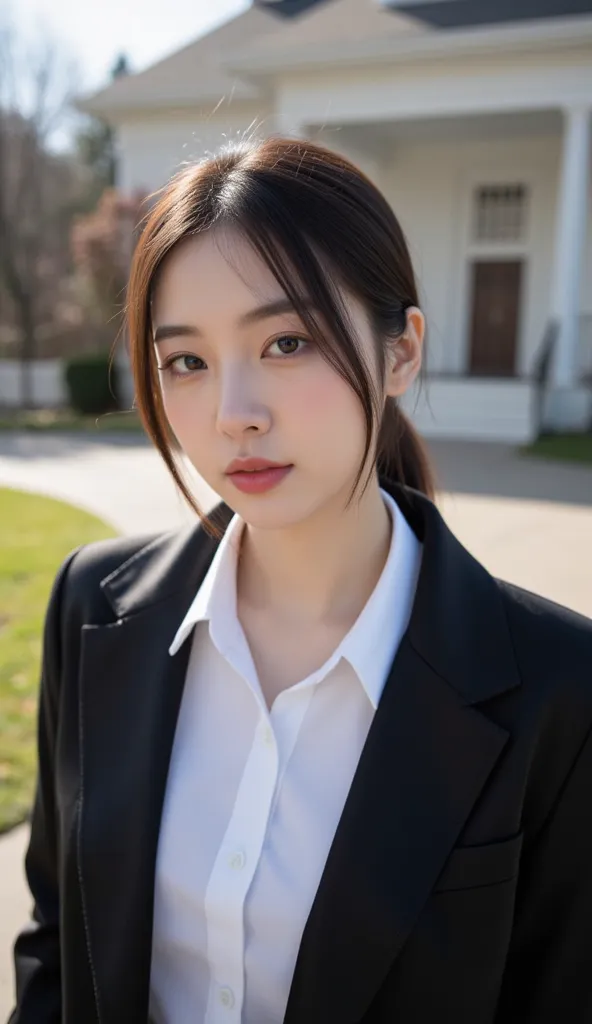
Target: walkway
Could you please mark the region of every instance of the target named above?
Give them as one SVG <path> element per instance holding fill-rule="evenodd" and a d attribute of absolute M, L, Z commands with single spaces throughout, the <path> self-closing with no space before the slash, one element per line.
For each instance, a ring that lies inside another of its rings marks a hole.
<path fill-rule="evenodd" d="M 506 446 L 469 443 L 434 442 L 431 446 L 443 492 L 440 497 L 441 510 L 460 539 L 492 572 L 592 616 L 592 577 L 589 558 L 582 558 L 582 553 L 592 551 L 592 469 L 524 459 Z M 0 434 L 0 485 L 47 493 L 95 512 L 124 533 L 143 533 L 187 522 L 190 514 L 177 494 L 159 458 L 141 438 L 93 439 L 77 436 Z M 12 1004 L 11 946 L 15 932 L 27 918 L 29 901 L 21 869 L 27 838 L 27 829 L 21 827 L 0 842 L 0 1022 L 5 1019 Z M 198 497 L 207 508 L 215 495 L 202 483 L 197 484 Z"/>

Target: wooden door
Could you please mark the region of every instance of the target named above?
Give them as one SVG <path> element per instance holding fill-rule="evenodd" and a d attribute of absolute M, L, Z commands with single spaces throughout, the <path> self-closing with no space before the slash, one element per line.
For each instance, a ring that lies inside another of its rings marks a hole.
<path fill-rule="evenodd" d="M 478 261 L 473 264 L 472 299 L 472 319 L 470 361 L 470 371 L 472 375 L 505 377 L 515 375 L 523 266 L 522 261 L 507 261 L 485 262 Z"/>

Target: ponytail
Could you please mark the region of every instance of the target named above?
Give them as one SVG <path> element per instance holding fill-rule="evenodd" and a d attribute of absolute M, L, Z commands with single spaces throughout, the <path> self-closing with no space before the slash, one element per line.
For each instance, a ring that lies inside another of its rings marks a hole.
<path fill-rule="evenodd" d="M 378 438 L 377 457 L 377 465 L 379 473 L 396 483 L 415 489 L 433 500 L 435 496 L 436 488 L 435 476 L 427 448 L 409 419 L 402 411 L 394 398 L 387 398 Z"/>

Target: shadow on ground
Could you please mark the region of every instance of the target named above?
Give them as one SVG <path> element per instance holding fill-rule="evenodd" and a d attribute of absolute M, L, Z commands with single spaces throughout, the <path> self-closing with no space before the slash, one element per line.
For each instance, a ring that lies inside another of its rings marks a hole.
<path fill-rule="evenodd" d="M 581 505 L 592 505 L 592 467 L 525 456 L 513 447 L 496 443 L 432 440 L 427 443 L 436 468 L 439 488 L 449 492 Z"/>

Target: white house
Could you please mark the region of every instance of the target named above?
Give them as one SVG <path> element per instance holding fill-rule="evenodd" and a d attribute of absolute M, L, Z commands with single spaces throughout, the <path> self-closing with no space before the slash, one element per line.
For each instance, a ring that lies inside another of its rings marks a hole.
<path fill-rule="evenodd" d="M 369 173 L 390 200 L 410 240 L 429 324 L 428 387 L 412 406 L 416 420 L 425 434 L 523 441 L 536 430 L 535 375 L 548 338 L 555 335 L 545 400 L 546 423 L 571 430 L 586 426 L 592 415 L 592 234 L 588 215 L 590 183 L 590 117 L 592 106 L 592 0 L 256 0 L 246 12 L 144 72 L 118 80 L 86 101 L 85 108 L 102 116 L 116 128 L 120 187 L 125 191 L 158 189 L 177 167 L 246 132 L 295 134 L 320 140 L 350 156 Z"/>

